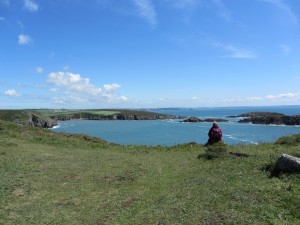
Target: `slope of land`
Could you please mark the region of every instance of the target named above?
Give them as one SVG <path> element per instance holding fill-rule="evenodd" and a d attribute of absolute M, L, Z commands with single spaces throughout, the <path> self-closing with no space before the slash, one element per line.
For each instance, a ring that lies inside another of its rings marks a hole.
<path fill-rule="evenodd" d="M 48 130 L 32 127 L 16 125 L 10 122 L 0 121 L 0 224 L 31 224 L 104 224 L 204 224 L 300 224 L 300 174 L 282 174 L 278 177 L 271 177 L 269 172 L 277 158 L 283 153 L 300 156 L 300 135 L 284 137 L 272 144 L 237 146 L 222 145 L 208 148 L 192 143 L 170 147 L 154 146 L 124 146 L 113 144 L 85 135 L 75 135 L 63 133 L 55 133 Z"/>
<path fill-rule="evenodd" d="M 29 110 L 0 110 L 0 119 L 13 122 L 19 125 L 32 126 L 37 127 L 50 128 L 58 124 L 56 120 L 44 115 L 44 114 L 37 111 Z"/>
<path fill-rule="evenodd" d="M 177 117 L 175 116 L 144 111 L 136 110 L 117 110 L 104 109 L 100 110 L 0 110 L 0 119 L 13 122 L 19 125 L 33 126 L 35 127 L 50 128 L 57 125 L 57 121 L 62 120 L 71 120 L 75 119 L 92 120 L 148 120 L 171 119 L 176 119 Z"/>
<path fill-rule="evenodd" d="M 168 119 L 174 119 L 178 117 L 170 115 L 156 113 L 147 111 L 135 110 L 128 110 L 102 109 L 97 110 L 39 110 L 42 114 L 56 120 L 70 120 L 75 119 L 98 120 L 147 120 Z"/>

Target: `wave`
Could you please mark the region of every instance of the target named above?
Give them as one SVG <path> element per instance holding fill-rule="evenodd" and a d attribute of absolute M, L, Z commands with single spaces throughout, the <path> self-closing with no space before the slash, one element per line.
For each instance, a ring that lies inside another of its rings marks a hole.
<path fill-rule="evenodd" d="M 257 142 L 245 139 L 238 138 L 233 136 L 234 135 L 222 135 L 230 139 L 236 140 L 240 142 L 249 142 L 249 143 L 257 145 L 259 143 Z"/>
<path fill-rule="evenodd" d="M 55 126 L 54 126 L 51 128 L 49 129 L 57 129 L 61 127 L 59 124 Z"/>

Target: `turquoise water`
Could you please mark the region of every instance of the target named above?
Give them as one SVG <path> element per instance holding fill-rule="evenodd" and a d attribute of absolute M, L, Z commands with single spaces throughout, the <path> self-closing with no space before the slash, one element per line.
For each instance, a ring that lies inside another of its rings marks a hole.
<path fill-rule="evenodd" d="M 60 122 L 58 127 L 53 129 L 53 131 L 60 132 L 77 133 L 86 134 L 100 138 L 110 142 L 127 145 L 163 145 L 167 146 L 191 142 L 196 142 L 202 144 L 206 143 L 208 131 L 212 124 L 210 123 L 181 123 L 180 120 L 165 120 L 143 121 L 102 121 L 80 120 L 73 120 L 71 121 L 64 121 Z M 286 126 L 241 124 L 236 122 L 239 119 L 230 119 L 230 122 L 224 123 L 218 123 L 223 131 L 223 139 L 225 143 L 234 145 L 239 144 L 253 144 L 271 142 L 282 136 L 290 134 L 296 134 L 300 133 L 300 126 Z M 242 107 L 212 108 L 178 109 L 156 109 L 150 110 L 160 113 L 165 113 L 173 115 L 192 116 L 196 116 L 202 118 L 214 117 L 215 118 L 225 118 L 231 115 L 237 115 L 243 113 L 255 111 L 262 111 L 279 112 L 288 115 L 293 115 L 300 114 L 300 106 L 283 107 Z"/>

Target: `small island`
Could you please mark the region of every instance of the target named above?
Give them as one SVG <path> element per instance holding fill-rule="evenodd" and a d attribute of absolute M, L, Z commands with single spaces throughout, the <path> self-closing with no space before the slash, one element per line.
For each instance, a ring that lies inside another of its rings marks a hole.
<path fill-rule="evenodd" d="M 300 125 L 300 115 L 296 115 L 290 116 L 280 113 L 272 112 L 252 112 L 248 113 L 242 114 L 235 116 L 229 116 L 229 118 L 243 118 L 237 122 L 241 123 L 250 123 L 254 124 L 273 125 Z"/>

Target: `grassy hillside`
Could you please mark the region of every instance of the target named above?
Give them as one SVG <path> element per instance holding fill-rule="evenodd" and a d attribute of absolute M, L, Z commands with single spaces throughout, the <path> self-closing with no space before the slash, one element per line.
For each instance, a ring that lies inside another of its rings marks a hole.
<path fill-rule="evenodd" d="M 300 224 L 300 174 L 282 174 L 278 177 L 271 177 L 269 170 L 281 152 L 299 156 L 300 150 L 299 135 L 286 137 L 273 144 L 268 144 L 241 146 L 219 146 L 207 148 L 193 143 L 171 147 L 124 146 L 112 144 L 84 135 L 61 134 L 33 127 L 20 127 L 8 122 L 0 122 L 0 224 L 102 224 L 251 224 Z"/>
<path fill-rule="evenodd" d="M 0 118 L 3 120 L 14 122 L 15 121 L 25 121 L 29 119 L 28 111 L 24 110 L 0 110 Z"/>
<path fill-rule="evenodd" d="M 59 120 L 67 118 L 70 119 L 74 118 L 97 119 L 112 119 L 113 116 L 121 116 L 121 118 L 126 119 L 160 119 L 175 118 L 175 116 L 168 115 L 151 112 L 147 111 L 137 110 L 124 110 L 120 109 L 116 110 L 112 109 L 89 109 L 85 110 L 36 110 L 46 116 L 53 118 L 55 118 Z"/>
<path fill-rule="evenodd" d="M 35 126 L 47 128 L 57 125 L 57 122 L 40 112 L 35 110 L 0 110 L 0 119 L 3 120 L 13 122 L 20 125 Z"/>
<path fill-rule="evenodd" d="M 98 115 L 104 115 L 102 116 L 113 115 L 119 113 L 120 113 L 120 111 L 112 110 L 106 110 L 100 109 L 102 110 L 37 110 L 47 116 L 52 117 L 50 116 L 67 115 L 71 115 L 75 114 L 88 113 Z"/>

